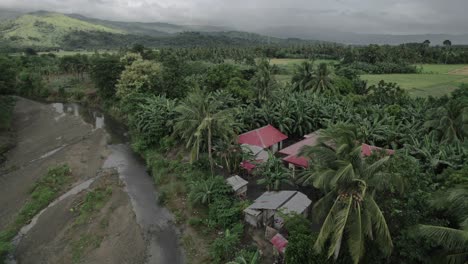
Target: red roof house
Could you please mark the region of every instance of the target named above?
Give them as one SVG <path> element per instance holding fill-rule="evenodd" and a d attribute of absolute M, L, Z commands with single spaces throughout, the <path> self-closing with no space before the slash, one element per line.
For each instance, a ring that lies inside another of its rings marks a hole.
<path fill-rule="evenodd" d="M 282 133 L 277 129 L 270 125 L 262 127 L 242 134 L 238 136 L 238 143 L 244 146 L 251 151 L 255 158 L 254 162 L 249 161 L 245 161 L 241 162 L 241 167 L 245 168 L 249 173 L 257 166 L 253 163 L 260 163 L 267 160 L 269 155 L 266 149 L 270 149 L 273 153 L 274 152 L 281 148 L 283 140 L 287 139 L 287 136 Z"/>
<path fill-rule="evenodd" d="M 361 155 L 364 157 L 368 157 L 372 155 L 375 152 L 383 151 L 384 150 L 387 154 L 388 155 L 392 155 L 396 152 L 394 150 L 388 149 L 384 149 L 379 147 L 373 146 L 366 144 L 363 143 L 361 147 Z"/>
<path fill-rule="evenodd" d="M 264 148 L 268 148 L 288 138 L 287 136 L 282 133 L 277 129 L 270 125 L 262 127 L 242 134 L 238 136 L 238 144 L 245 144 L 257 146 Z"/>
<path fill-rule="evenodd" d="M 279 151 L 280 154 L 287 155 L 287 156 L 283 158 L 283 161 L 292 164 L 296 166 L 304 167 L 304 168 L 308 167 L 308 158 L 300 156 L 299 155 L 300 150 L 305 146 L 314 146 L 318 144 L 319 133 L 315 132 L 313 133 L 308 135 L 302 140 L 294 144 Z"/>

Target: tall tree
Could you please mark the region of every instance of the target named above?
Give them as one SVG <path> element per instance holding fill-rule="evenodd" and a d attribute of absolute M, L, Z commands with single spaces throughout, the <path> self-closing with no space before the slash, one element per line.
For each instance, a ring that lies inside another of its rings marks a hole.
<path fill-rule="evenodd" d="M 317 71 L 315 78 L 315 83 L 312 88 L 312 90 L 316 93 L 323 93 L 334 92 L 334 87 L 331 81 L 330 75 L 331 73 L 326 63 L 321 63 L 318 68 Z"/>
<path fill-rule="evenodd" d="M 175 119 L 174 134 L 178 136 L 184 140 L 187 148 L 191 148 L 192 160 L 199 158 L 200 149 L 205 148 L 207 151 L 211 169 L 214 173 L 214 164 L 212 152 L 213 148 L 213 142 L 214 138 L 230 142 L 235 135 L 237 126 L 234 117 L 233 108 L 222 110 L 222 102 L 215 100 L 212 95 L 199 90 L 195 90 L 187 96 L 185 100 L 179 105 L 175 109 L 179 116 Z"/>
<path fill-rule="evenodd" d="M 98 89 L 98 92 L 101 98 L 105 100 L 110 100 L 114 99 L 116 91 L 115 87 L 120 76 L 120 75 L 124 69 L 124 67 L 120 60 L 118 56 L 110 55 L 93 56 L 91 60 L 90 75 L 95 84 Z"/>
<path fill-rule="evenodd" d="M 273 68 L 267 59 L 264 58 L 258 63 L 256 72 L 252 80 L 255 87 L 257 91 L 257 99 L 260 101 L 265 101 L 270 97 L 276 83 L 273 74 Z"/>
<path fill-rule="evenodd" d="M 446 263 L 458 263 L 462 264 L 467 262 L 468 256 L 468 186 L 465 185 L 451 190 L 432 202 L 437 207 L 441 207 L 447 210 L 449 214 L 453 216 L 456 220 L 459 228 L 429 225 L 420 225 L 418 229 L 420 235 L 435 241 L 444 248 L 444 255 Z"/>
<path fill-rule="evenodd" d="M 397 176 L 384 173 L 383 166 L 390 157 L 384 157 L 376 160 L 364 159 L 361 155 L 361 147 L 359 141 L 359 132 L 357 128 L 349 125 L 338 125 L 320 133 L 319 145 L 312 147 L 305 147 L 301 150 L 301 154 L 310 158 L 316 166 L 308 172 L 315 187 L 324 191 L 326 195 L 314 205 L 314 214 L 318 220 L 324 218 L 324 222 L 314 246 L 315 250 L 321 252 L 328 246 L 328 257 L 334 256 L 335 260 L 339 256 L 343 241 L 347 242 L 349 253 L 354 263 L 358 263 L 365 254 L 365 239 L 375 240 L 378 247 L 386 256 L 390 255 L 393 245 L 388 227 L 382 212 L 374 199 L 375 194 L 392 186 L 398 186 L 402 183 Z"/>
<path fill-rule="evenodd" d="M 457 98 L 453 98 L 444 105 L 437 108 L 433 109 L 428 113 L 429 117 L 428 121 L 425 122 L 424 126 L 430 131 L 434 131 L 438 136 L 441 141 L 445 143 L 451 143 L 455 141 L 463 141 L 468 135 L 468 107 L 467 102 L 462 101 Z"/>
<path fill-rule="evenodd" d="M 452 43 L 450 40 L 444 40 L 443 44 L 445 47 L 445 64 L 447 64 L 448 58 L 451 53 L 451 49 Z"/>
<path fill-rule="evenodd" d="M 303 91 L 311 89 L 314 87 L 315 79 L 315 75 L 313 67 L 313 61 L 305 61 L 300 64 L 301 65 L 296 66 L 296 68 L 294 74 L 292 78 L 292 82 L 294 90 L 299 91 Z"/>

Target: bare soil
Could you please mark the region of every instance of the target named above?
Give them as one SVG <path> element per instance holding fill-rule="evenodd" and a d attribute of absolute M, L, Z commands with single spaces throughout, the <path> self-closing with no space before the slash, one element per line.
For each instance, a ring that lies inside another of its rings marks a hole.
<path fill-rule="evenodd" d="M 6 160 L 2 167 L 0 178 L 0 222 L 0 229 L 4 228 L 8 223 L 12 221 L 29 196 L 30 191 L 36 181 L 46 173 L 48 168 L 55 165 L 66 163 L 71 168 L 75 183 L 94 177 L 100 169 L 107 152 L 106 147 L 106 133 L 102 130 L 93 130 L 92 126 L 83 122 L 80 118 L 69 115 L 61 115 L 48 105 L 22 98 L 18 98 L 14 111 L 13 129 L 16 133 L 16 146 L 6 154 Z"/>
<path fill-rule="evenodd" d="M 462 68 L 458 68 L 460 69 L 453 70 L 449 72 L 448 73 L 448 74 L 455 75 L 468 75 L 468 67 L 464 67 Z"/>
<path fill-rule="evenodd" d="M 145 240 L 136 221 L 128 196 L 122 189 L 123 186 L 116 173 L 111 170 L 102 173 L 102 177 L 92 184 L 89 190 L 82 192 L 75 196 L 71 196 L 43 213 L 36 224 L 21 241 L 16 252 L 18 263 L 48 263 L 52 264 L 71 263 L 93 263 L 97 264 L 106 263 L 127 263 L 132 264 L 145 263 Z M 85 194 L 97 188 L 112 188 L 112 194 L 99 211 L 92 214 L 85 223 L 78 222 L 79 213 L 75 209 L 84 202 Z"/>
<path fill-rule="evenodd" d="M 64 199 L 44 211 L 38 218 L 36 223 L 21 240 L 14 253 L 17 263 L 100 263 L 125 263 L 134 264 L 145 263 L 147 256 L 147 241 L 136 219 L 129 196 L 114 169 L 102 170 L 103 164 L 110 151 L 107 146 L 108 134 L 102 129 L 96 129 L 91 125 L 84 122 L 80 117 L 57 112 L 52 106 L 19 97 L 14 110 L 13 130 L 16 134 L 16 146 L 6 154 L 6 161 L 0 168 L 0 231 L 13 220 L 30 195 L 30 191 L 38 179 L 46 174 L 49 167 L 59 164 L 68 164 L 72 171 L 73 180 L 69 188 L 101 175 L 88 189 Z M 106 203 L 98 212 L 94 212 L 88 221 L 77 224 L 77 211 L 73 209 L 83 203 L 83 199 L 89 191 L 103 186 L 112 188 L 112 193 Z"/>

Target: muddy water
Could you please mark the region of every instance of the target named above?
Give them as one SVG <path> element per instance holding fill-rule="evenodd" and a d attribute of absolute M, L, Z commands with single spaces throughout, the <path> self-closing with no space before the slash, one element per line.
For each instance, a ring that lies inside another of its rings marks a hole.
<path fill-rule="evenodd" d="M 134 211 L 136 215 L 136 219 L 141 228 L 145 231 L 148 244 L 148 263 L 164 263 L 173 264 L 183 263 L 183 255 L 178 243 L 178 234 L 172 222 L 173 218 L 169 211 L 165 207 L 158 206 L 157 195 L 151 177 L 147 174 L 145 165 L 133 152 L 127 144 L 109 145 L 111 153 L 104 164 L 104 168 L 117 168 L 121 178 L 126 184 L 126 190 L 129 194 Z"/>
<path fill-rule="evenodd" d="M 184 263 L 183 252 L 179 244 L 179 234 L 173 223 L 173 216 L 166 208 L 159 206 L 157 199 L 158 196 L 151 177 L 147 173 L 144 161 L 135 153 L 131 149 L 128 143 L 128 139 L 126 129 L 121 125 L 98 110 L 90 108 L 83 107 L 77 104 L 72 104 L 54 103 L 50 105 L 60 114 L 55 118 L 59 119 L 65 115 L 73 115 L 81 117 L 83 121 L 92 125 L 96 129 L 105 129 L 111 138 L 109 148 L 111 152 L 103 166 L 105 168 L 116 168 L 120 177 L 125 183 L 125 188 L 130 198 L 133 209 L 135 213 L 137 222 L 143 231 L 147 242 L 147 263 L 170 264 L 175 264 Z M 31 226 L 26 229 L 30 230 Z"/>

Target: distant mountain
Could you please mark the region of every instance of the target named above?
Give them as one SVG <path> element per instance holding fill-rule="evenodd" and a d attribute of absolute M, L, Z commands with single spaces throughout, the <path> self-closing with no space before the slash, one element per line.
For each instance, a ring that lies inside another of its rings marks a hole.
<path fill-rule="evenodd" d="M 79 31 L 86 32 L 102 32 L 116 34 L 125 34 L 125 31 L 100 25 L 94 24 L 81 20 L 75 19 L 59 13 L 55 13 L 42 11 L 21 15 L 12 20 L 7 20 L 0 24 L 0 38 L 13 44 L 26 47 L 48 47 L 52 48 L 61 46 L 61 42 L 65 36 L 71 33 Z"/>
<path fill-rule="evenodd" d="M 54 12 L 42 11 L 27 13 L 19 11 L 0 9 L 0 48 L 7 47 L 6 49 L 32 47 L 42 50 L 53 49 L 80 49 L 117 48 L 140 43 L 150 47 L 171 46 L 183 47 L 198 46 L 239 46 L 273 44 L 285 45 L 292 44 L 311 44 L 320 41 L 359 45 L 376 44 L 388 44 L 392 45 L 411 42 L 422 42 L 427 39 L 434 45 L 441 45 L 445 39 L 450 39 L 453 44 L 468 44 L 468 35 L 429 34 L 425 35 L 358 34 L 354 33 L 327 30 L 318 26 L 300 26 L 274 27 L 258 30 L 254 33 L 234 30 L 230 28 L 215 26 L 193 25 L 181 25 L 159 22 L 148 23 L 113 21 L 91 18 L 78 14 L 63 14 Z"/>
<path fill-rule="evenodd" d="M 70 17 L 93 23 L 94 24 L 98 24 L 109 27 L 124 30 L 132 34 L 137 34 L 153 36 L 168 36 L 166 35 L 189 31 L 206 32 L 210 32 L 231 31 L 232 29 L 224 27 L 213 26 L 193 25 L 179 25 L 160 22 L 152 22 L 148 23 L 138 22 L 129 22 L 115 21 L 103 20 L 94 18 L 90 18 L 79 14 L 69 14 Z"/>
<path fill-rule="evenodd" d="M 383 34 L 362 34 L 345 32 L 312 26 L 285 26 L 281 27 L 273 27 L 261 29 L 256 31 L 258 33 L 283 38 L 287 38 L 294 37 L 304 39 L 310 39 L 356 45 L 380 44 L 399 45 L 397 44 L 421 42 L 425 40 L 430 40 L 432 45 L 442 45 L 443 41 L 447 39 L 451 40 L 453 44 L 468 44 L 468 34 L 461 35 L 441 34 L 419 34 L 405 35 Z"/>
<path fill-rule="evenodd" d="M 158 22 L 150 23 L 110 21 L 86 17 L 78 14 L 66 14 L 44 11 L 37 11 L 31 13 L 14 15 L 13 19 L 0 22 L 0 45 L 19 48 L 30 47 L 42 50 L 62 48 L 63 49 L 82 49 L 115 48 L 132 45 L 136 43 L 140 43 L 150 47 L 171 46 L 185 47 L 196 46 L 241 46 L 267 44 L 309 43 L 313 42 L 296 39 L 286 39 L 264 36 L 258 34 L 231 30 L 227 28 L 213 26 L 179 25 Z"/>

